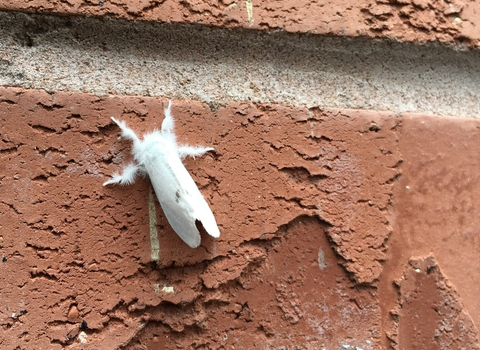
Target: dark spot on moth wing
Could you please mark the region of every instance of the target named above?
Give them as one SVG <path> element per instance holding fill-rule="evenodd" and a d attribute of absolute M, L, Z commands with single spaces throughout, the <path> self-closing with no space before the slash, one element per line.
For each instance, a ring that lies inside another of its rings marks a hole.
<path fill-rule="evenodd" d="M 178 189 L 175 194 L 176 198 L 176 203 L 179 203 L 180 195 L 180 193 Z"/>
<path fill-rule="evenodd" d="M 195 223 L 196 227 L 202 236 L 208 236 L 208 234 L 204 227 L 203 228 L 203 224 L 199 220 L 195 220 Z"/>
<path fill-rule="evenodd" d="M 211 246 L 213 243 L 214 245 L 215 238 L 209 235 L 203 226 L 203 225 L 200 220 L 195 220 L 195 224 L 197 229 L 198 229 L 201 236 L 201 241 L 203 246 Z"/>

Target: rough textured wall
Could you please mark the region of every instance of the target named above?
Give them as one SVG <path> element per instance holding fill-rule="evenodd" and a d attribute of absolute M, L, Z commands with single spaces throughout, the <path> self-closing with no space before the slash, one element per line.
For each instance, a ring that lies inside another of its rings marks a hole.
<path fill-rule="evenodd" d="M 64 17 L 14 12 L 0 12 L 0 85 L 19 86 L 50 91 L 89 92 L 98 95 L 138 95 L 203 101 L 213 106 L 224 105 L 233 102 L 278 103 L 297 106 L 406 112 L 465 117 L 477 117 L 480 106 L 480 50 L 461 51 L 437 44 L 420 45 L 367 38 L 352 38 L 294 34 L 281 31 L 273 33 L 239 28 L 229 30 L 199 25 L 143 22 L 104 18 Z"/>
<path fill-rule="evenodd" d="M 480 233 L 478 223 L 480 183 L 477 179 L 480 120 L 459 118 L 475 115 L 480 103 L 478 91 L 478 1 L 266 2 L 80 1 L 2 2 L 0 9 L 38 13 L 0 12 L 0 216 L 0 346 L 9 349 L 479 349 L 480 306 L 478 302 Z M 131 159 L 130 143 L 119 138 L 119 131 L 109 116 L 124 120 L 140 134 L 160 127 L 168 98 L 172 98 L 178 141 L 215 147 L 213 152 L 184 162 L 215 214 L 222 235 L 217 240 L 202 233 L 202 246 L 190 250 L 170 228 L 147 179 L 139 178 L 134 185 L 102 187 L 102 183 Z M 438 40 L 466 51 L 435 45 L 416 46 L 411 43 Z M 372 42 L 372 37 L 395 38 L 404 43 Z M 181 22 L 175 25 L 144 23 L 138 21 Z M 310 33 L 336 35 L 328 40 Z M 270 33 L 281 29 L 299 34 Z M 353 41 L 344 36 L 365 36 Z"/>
<path fill-rule="evenodd" d="M 403 306 L 412 298 L 407 288 L 430 295 L 437 285 L 398 282 L 399 292 L 389 290 L 396 274 L 382 275 L 384 261 L 406 246 L 402 238 L 416 233 L 403 229 L 410 206 L 394 206 L 394 190 L 399 178 L 408 178 L 410 196 L 422 196 L 423 190 L 414 185 L 419 163 L 410 147 L 415 143 L 434 142 L 403 130 L 424 125 L 424 119 L 374 112 L 310 110 L 275 105 L 231 104 L 213 111 L 207 105 L 191 101 L 175 101 L 173 111 L 180 141 L 216 147 L 212 154 L 185 162 L 214 211 L 223 235 L 217 240 L 204 236 L 200 249 L 189 249 L 171 230 L 153 196 L 147 179 L 128 187 L 102 187 L 103 181 L 129 159 L 129 144 L 118 139 L 118 130 L 108 118 L 113 114 L 141 133 L 160 125 L 167 100 L 139 97 L 97 97 L 86 94 L 58 93 L 2 88 L 0 102 L 2 129 L 2 286 L 2 319 L 4 346 L 26 348 L 78 346 L 78 333 L 93 348 L 135 348 L 139 343 L 154 349 L 156 341 L 168 348 L 173 346 L 263 348 L 283 346 L 305 348 L 353 346 L 372 349 L 411 338 L 402 325 L 414 311 Z M 477 347 L 477 331 L 453 286 L 450 293 L 443 292 L 428 304 L 418 301 L 436 315 L 420 320 L 429 327 L 420 335 L 438 345 L 455 343 Z M 403 271 L 405 281 L 418 278 L 406 261 L 396 258 L 387 261 Z M 158 232 L 160 251 L 152 263 L 150 234 Z M 426 232 L 417 238 L 425 241 L 421 248 L 427 252 L 435 249 Z M 457 303 L 449 313 L 436 310 L 441 303 Z M 456 334 L 443 330 L 445 321 L 461 328 Z M 434 283 L 450 283 L 437 268 Z M 465 293 L 475 317 L 475 293 Z M 474 208 L 478 201 L 472 193 L 463 198 Z M 475 267 L 479 260 L 474 255 L 463 270 Z M 442 144 L 451 149 L 452 144 L 443 142 L 432 147 L 439 154 Z M 403 137 L 407 138 L 403 159 L 399 150 Z M 470 121 L 457 124 L 478 128 L 478 122 Z M 467 290 L 470 282 L 460 278 L 458 284 Z M 458 236 L 460 247 L 468 236 Z M 462 248 L 462 259 L 472 246 Z M 379 279 L 386 289 L 375 288 Z M 417 252 L 410 246 L 406 256 Z M 437 260 L 452 260 L 439 254 Z M 394 323 L 385 313 L 394 313 Z M 407 173 L 401 171 L 407 161 Z"/>
<path fill-rule="evenodd" d="M 321 290 L 352 315 L 347 328 L 360 324 L 370 326 L 357 332 L 358 341 L 379 342 L 378 305 L 366 303 L 365 310 L 353 307 L 337 289 L 348 291 L 353 286 L 336 261 L 339 257 L 354 282 L 370 283 L 378 279 L 385 256 L 385 241 L 390 231 L 388 210 L 399 159 L 394 132 L 399 118 L 375 113 L 312 111 L 272 105 L 233 104 L 212 112 L 208 106 L 193 102 L 175 102 L 173 113 L 178 119 L 177 131 L 182 140 L 194 144 L 201 143 L 215 147 L 213 155 L 185 162 L 211 204 L 222 232 L 220 240 L 204 237 L 202 248 L 190 249 L 174 234 L 157 205 L 158 215 L 149 210 L 149 182 L 144 180 L 131 187 L 101 187 L 102 182 L 125 162 L 128 153 L 127 144 L 117 140 L 118 131 L 108 117 L 113 114 L 138 130 L 159 126 L 165 101 L 149 98 L 100 98 L 88 95 L 62 93 L 52 94 L 11 89 L 2 89 L 2 106 L 4 170 L 2 174 L 3 202 L 10 231 L 4 244 L 6 265 L 14 267 L 17 258 L 28 262 L 9 289 L 12 297 L 5 306 L 28 321 L 16 330 L 21 334 L 27 329 L 32 336 L 41 334 L 46 347 L 49 341 L 64 343 L 70 327 L 68 315 L 72 307 L 93 332 L 92 336 L 114 346 L 102 330 L 131 323 L 132 330 L 118 339 L 120 345 L 134 335 L 146 318 L 165 323 L 178 331 L 201 322 L 208 333 L 211 308 L 229 312 L 237 305 L 248 305 L 261 323 L 275 336 L 284 324 L 269 320 L 273 309 L 282 308 L 277 317 L 296 325 L 303 316 L 301 325 L 310 329 L 313 337 L 322 322 L 317 313 L 327 320 L 324 308 L 333 306 L 330 301 L 315 302 L 315 294 Z M 152 264 L 150 249 L 150 223 L 160 230 L 158 265 Z M 185 314 L 171 319 L 164 315 L 170 304 L 194 307 L 198 315 Z M 251 296 L 262 284 L 271 305 Z M 222 336 L 231 332 L 231 341 L 235 341 L 237 330 L 223 320 Z M 34 317 L 37 307 L 46 309 L 41 322 Z M 325 228 L 339 256 L 335 256 L 325 237 Z M 52 296 L 43 292 L 59 284 L 63 286 Z M 173 295 L 161 291 L 164 284 L 175 288 Z M 29 302 L 33 293 L 40 288 L 42 297 Z M 22 304 L 27 313 L 23 316 L 13 307 Z M 14 320 L 7 311 L 4 319 L 14 326 Z M 309 335 L 298 331 L 299 340 Z M 302 304 L 312 307 L 312 312 L 303 309 Z M 337 342 L 349 340 L 345 334 Z M 111 318 L 122 321 L 109 323 Z"/>
<path fill-rule="evenodd" d="M 133 20 L 149 20 L 165 22 L 176 22 L 199 23 L 227 28 L 232 27 L 244 27 L 271 31 L 280 29 L 290 32 L 309 33 L 348 36 L 358 36 L 387 37 L 407 41 L 438 41 L 451 44 L 459 43 L 477 47 L 480 42 L 480 31 L 479 22 L 480 16 L 478 0 L 454 0 L 450 1 L 436 0 L 359 0 L 309 1 L 303 0 L 289 1 L 247 0 L 243 1 L 225 0 L 208 2 L 195 0 L 179 1 L 170 0 L 108 1 L 73 0 L 66 1 L 56 0 L 52 1 L 40 0 L 30 1 L 6 0 L 0 5 L 0 9 L 73 15 L 111 16 Z"/>

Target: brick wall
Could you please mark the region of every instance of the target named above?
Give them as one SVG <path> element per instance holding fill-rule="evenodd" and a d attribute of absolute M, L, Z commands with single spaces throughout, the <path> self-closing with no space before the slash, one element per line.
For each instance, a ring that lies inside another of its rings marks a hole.
<path fill-rule="evenodd" d="M 480 258 L 478 155 L 480 127 L 477 117 L 480 110 L 480 22 L 479 1 L 258 2 L 90 1 L 37 1 L 27 2 L 7 1 L 0 5 L 0 264 L 0 344 L 7 349 L 478 349 Z M 109 117 L 125 120 L 139 135 L 161 127 L 168 100 L 172 100 L 178 142 L 215 148 L 203 156 L 183 161 L 213 212 L 222 236 L 214 239 L 201 229 L 201 246 L 192 250 L 175 234 L 158 203 L 148 177 L 130 186 L 101 186 L 132 159 L 129 141 L 119 138 L 120 130 Z"/>

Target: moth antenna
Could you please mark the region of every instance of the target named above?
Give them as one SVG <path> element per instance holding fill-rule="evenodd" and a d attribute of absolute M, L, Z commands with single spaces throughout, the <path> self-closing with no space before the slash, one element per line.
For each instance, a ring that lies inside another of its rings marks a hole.
<path fill-rule="evenodd" d="M 171 111 L 172 101 L 170 100 L 166 109 L 164 110 L 165 118 L 162 123 L 162 132 L 168 133 L 172 133 L 174 128 L 174 120 L 171 114 Z"/>

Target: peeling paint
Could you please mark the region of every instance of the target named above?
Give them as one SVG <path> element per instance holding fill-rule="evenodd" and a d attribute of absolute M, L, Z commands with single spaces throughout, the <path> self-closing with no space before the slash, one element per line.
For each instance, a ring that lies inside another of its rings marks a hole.
<path fill-rule="evenodd" d="M 414 257 L 410 258 L 401 278 L 396 281 L 399 294 L 398 302 L 395 309 L 390 312 L 395 316 L 393 329 L 389 334 L 393 349 L 426 347 L 444 349 L 450 349 L 460 342 L 465 349 L 480 349 L 478 332 L 464 307 L 459 295 L 450 282 L 443 274 L 438 265 L 434 256 L 430 255 L 423 257 Z M 422 323 L 417 322 L 418 315 L 422 315 Z"/>

